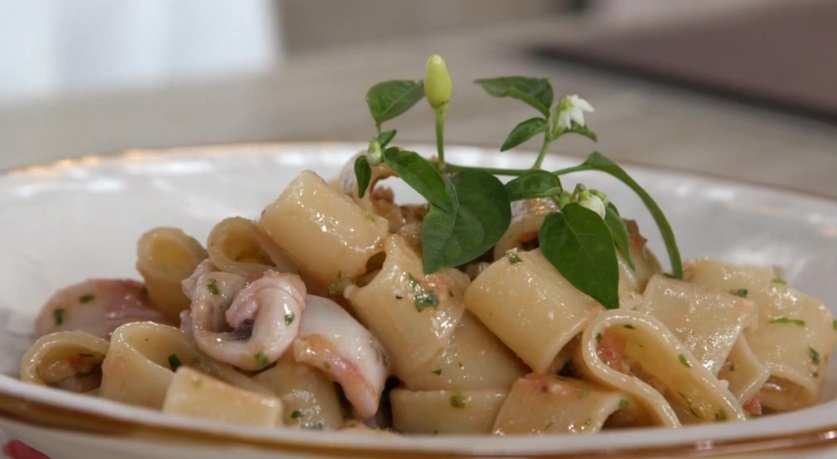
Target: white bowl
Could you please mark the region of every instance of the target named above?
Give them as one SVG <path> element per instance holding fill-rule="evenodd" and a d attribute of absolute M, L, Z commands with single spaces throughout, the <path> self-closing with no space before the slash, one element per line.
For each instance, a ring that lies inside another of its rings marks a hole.
<path fill-rule="evenodd" d="M 19 359 L 31 341 L 32 322 L 40 306 L 55 289 L 91 277 L 138 277 L 134 271 L 135 243 L 140 234 L 155 225 L 177 226 L 203 240 L 215 222 L 232 215 L 255 217 L 303 167 L 327 177 L 334 176 L 346 160 L 364 145 L 336 143 L 211 146 L 161 151 L 134 151 L 114 156 L 95 156 L 9 171 L 0 176 L 0 373 L 0 437 L 18 438 L 55 459 L 103 457 L 136 458 L 209 458 L 348 457 L 545 457 L 640 457 L 743 453 L 771 451 L 771 457 L 790 457 L 789 448 L 817 445 L 806 452 L 826 458 L 837 434 L 837 372 L 831 364 L 821 405 L 792 413 L 765 417 L 742 423 L 663 429 L 640 429 L 605 432 L 593 435 L 521 437 L 515 438 L 459 436 L 421 437 L 314 432 L 233 426 L 168 416 L 153 411 L 22 383 L 17 378 Z M 644 166 L 627 166 L 628 171 L 655 197 L 672 223 L 684 257 L 711 256 L 738 263 L 778 265 L 789 283 L 837 307 L 837 202 L 784 190 Z M 640 201 L 616 180 L 601 174 L 585 173 L 563 179 L 569 189 L 576 179 L 607 192 L 625 217 L 637 219 L 662 261 L 666 255 L 655 227 Z M 501 153 L 475 147 L 450 147 L 446 155 L 454 162 L 499 167 L 528 167 L 533 155 Z M 577 164 L 581 159 L 550 157 L 544 167 L 551 169 Z M 420 153 L 431 154 L 430 146 L 414 146 Z M 399 188 L 399 195 L 417 196 Z"/>

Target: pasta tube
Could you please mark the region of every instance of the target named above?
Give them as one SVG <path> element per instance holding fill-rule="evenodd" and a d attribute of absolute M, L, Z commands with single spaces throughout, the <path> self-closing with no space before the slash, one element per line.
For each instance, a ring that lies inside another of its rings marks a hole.
<path fill-rule="evenodd" d="M 382 244 L 388 232 L 388 221 L 362 209 L 347 196 L 331 187 L 312 171 L 303 171 L 294 179 L 277 199 L 265 209 L 256 224 L 267 234 L 278 247 L 284 251 L 299 269 L 313 294 L 324 293 L 327 287 L 342 277 L 354 278 L 365 273 L 368 260 L 382 251 Z"/>
<path fill-rule="evenodd" d="M 537 248 L 529 252 L 517 252 L 496 261 L 474 280 L 465 295 L 465 307 L 483 322 L 490 330 L 536 372 L 542 372 L 547 369 L 563 347 L 575 336 L 580 333 L 602 308 L 596 301 L 574 288 L 546 259 Z"/>
<path fill-rule="evenodd" d="M 555 377 L 550 375 L 534 373 L 520 379 L 512 386 L 499 412 L 493 427 L 493 433 L 499 435 L 532 434 L 549 433 L 553 434 L 566 433 L 594 433 L 600 431 L 608 419 L 621 410 L 629 411 L 632 405 L 628 396 L 618 391 L 604 390 L 588 382 Z M 625 421 L 629 420 L 632 415 L 625 415 Z"/>
<path fill-rule="evenodd" d="M 102 364 L 102 382 L 100 392 L 102 397 L 130 404 L 144 406 L 158 409 L 162 407 L 168 388 L 173 376 L 172 366 L 178 365 L 172 362 L 186 363 L 191 362 L 197 355 L 197 351 L 186 334 L 179 329 L 150 322 L 134 322 L 122 326 L 115 330 L 112 336 L 109 350 Z"/>
<path fill-rule="evenodd" d="M 833 315 L 823 303 L 785 284 L 772 269 L 735 266 L 712 260 L 701 259 L 690 261 L 687 270 L 687 279 L 698 284 L 726 291 L 746 292 L 747 298 L 758 306 L 758 323 L 745 331 L 748 343 L 755 357 L 765 365 L 771 376 L 759 393 L 762 405 L 773 410 L 785 411 L 810 406 L 817 402 L 822 384 L 826 362 L 837 341 L 837 332 L 833 327 Z"/>
<path fill-rule="evenodd" d="M 455 269 L 450 269 L 424 276 L 421 257 L 405 239 L 398 235 L 392 235 L 384 242 L 386 257 L 379 273 L 365 286 L 349 286 L 344 293 L 359 321 L 377 337 L 389 358 L 392 371 L 399 376 L 407 376 L 426 363 L 446 346 L 464 312 L 463 297 L 469 281 L 467 275 Z"/>
<path fill-rule="evenodd" d="M 395 389 L 390 394 L 393 416 L 393 426 L 398 432 L 421 434 L 476 433 L 490 433 L 500 408 L 508 393 L 508 389 L 491 389 L 452 391 L 448 390 L 426 391 L 411 391 L 403 389 Z"/>
<path fill-rule="evenodd" d="M 281 422 L 282 410 L 281 400 L 271 395 L 265 395 L 247 391 L 233 386 L 194 369 L 183 366 L 176 371 L 166 392 L 161 411 L 165 413 L 212 420 L 242 424 L 272 427 Z"/>
<path fill-rule="evenodd" d="M 218 270 L 235 274 L 245 277 L 258 275 L 269 269 L 274 269 L 281 272 L 296 273 L 296 268 L 270 239 L 250 220 L 239 217 L 232 217 L 223 220 L 214 226 L 208 237 L 207 244 L 209 258 Z"/>
<path fill-rule="evenodd" d="M 475 389 L 508 388 L 516 380 L 529 371 L 526 365 L 484 326 L 476 317 L 466 311 L 457 327 L 454 331 L 448 344 L 438 355 L 400 380 L 408 389 L 425 391 L 432 390 L 451 389 L 468 390 Z"/>
<path fill-rule="evenodd" d="M 55 386 L 78 392 L 95 392 L 100 384 L 100 375 L 98 371 L 107 352 L 109 345 L 108 340 L 79 331 L 62 331 L 49 334 L 40 338 L 27 350 L 21 361 L 20 376 L 22 381 L 43 385 Z"/>
<path fill-rule="evenodd" d="M 180 229 L 163 227 L 159 227 L 148 231 L 141 236 L 137 243 L 137 257 L 136 268 L 142 276 L 153 304 L 171 320 L 178 320 L 180 312 L 189 308 L 190 301 L 183 292 L 181 282 L 191 275 L 200 262 L 207 258 L 207 253 L 195 239 L 187 235 Z"/>
<path fill-rule="evenodd" d="M 746 416 L 736 398 L 726 387 L 726 383 L 716 379 L 662 323 L 650 316 L 635 311 L 611 310 L 599 315 L 583 333 L 578 351 L 580 355 L 574 362 L 582 363 L 579 368 L 586 377 L 598 383 L 631 394 L 644 409 L 650 424 L 676 427 L 682 423 L 713 422 L 731 420 L 744 420 Z"/>

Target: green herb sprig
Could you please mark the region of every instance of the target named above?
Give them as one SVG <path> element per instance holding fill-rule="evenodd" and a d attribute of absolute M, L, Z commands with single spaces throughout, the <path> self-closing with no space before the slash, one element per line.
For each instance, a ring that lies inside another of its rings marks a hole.
<path fill-rule="evenodd" d="M 539 116 L 522 121 L 513 128 L 502 145 L 501 151 L 510 150 L 542 133 L 543 139 L 539 153 L 533 165 L 527 169 L 510 169 L 464 166 L 447 162 L 444 153 L 444 124 L 452 89 L 451 78 L 441 57 L 434 55 L 428 60 L 424 81 L 393 80 L 375 84 L 365 96 L 378 134 L 370 140 L 368 154 L 359 156 L 354 165 L 360 198 L 365 195 L 371 179 L 371 167 L 383 163 L 389 166 L 399 177 L 429 202 L 429 210 L 422 224 L 422 255 L 425 273 L 462 265 L 479 258 L 498 242 L 511 224 L 511 201 L 538 198 L 552 199 L 561 210 L 547 216 L 539 232 L 539 243 L 544 256 L 573 285 L 609 309 L 618 308 L 618 252 L 633 269 L 627 227 L 615 205 L 601 192 L 578 185 L 571 194 L 564 188 L 560 177 L 583 171 L 599 171 L 618 179 L 636 193 L 648 209 L 661 232 L 670 260 L 673 278 L 683 278 L 682 262 L 672 229 L 663 212 L 650 195 L 623 169 L 599 152 L 593 152 L 580 165 L 554 171 L 543 170 L 542 165 L 551 143 L 567 134 L 581 135 L 595 141 L 598 135 L 587 127 L 583 112 L 593 112 L 592 106 L 576 95 L 562 97 L 556 103 L 552 85 L 547 79 L 516 76 L 475 80 L 491 96 L 516 99 L 534 108 Z M 382 131 L 382 124 L 406 112 L 426 96 L 435 116 L 437 160 L 429 160 L 415 152 L 390 145 L 396 134 L 395 130 Z M 497 176 L 514 177 L 505 185 Z"/>

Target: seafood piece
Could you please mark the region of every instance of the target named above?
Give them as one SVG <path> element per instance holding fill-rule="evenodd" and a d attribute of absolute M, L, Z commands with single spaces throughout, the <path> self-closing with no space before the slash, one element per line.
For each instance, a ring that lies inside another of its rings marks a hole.
<path fill-rule="evenodd" d="M 153 308 L 147 292 L 143 284 L 137 281 L 124 279 L 92 279 L 58 290 L 42 308 L 35 322 L 34 339 L 58 331 L 82 331 L 103 338 L 109 338 L 114 330 L 125 323 L 140 321 L 151 321 L 163 324 L 171 323 L 164 314 Z"/>
<path fill-rule="evenodd" d="M 320 369 L 331 379 L 340 384 L 344 392 L 360 417 L 366 419 L 373 417 L 377 410 L 388 372 L 386 358 L 377 340 L 358 322 L 335 302 L 325 298 L 309 295 L 305 312 L 302 316 L 299 335 L 293 346 L 294 357 L 297 362 L 305 363 Z"/>
<path fill-rule="evenodd" d="M 300 317 L 305 306 L 306 287 L 298 275 L 266 271 L 262 277 L 246 285 L 243 277 L 232 274 L 217 272 L 203 275 L 197 281 L 189 319 L 192 324 L 192 333 L 199 348 L 213 358 L 246 370 L 261 370 L 277 360 L 291 344 L 297 335 Z"/>

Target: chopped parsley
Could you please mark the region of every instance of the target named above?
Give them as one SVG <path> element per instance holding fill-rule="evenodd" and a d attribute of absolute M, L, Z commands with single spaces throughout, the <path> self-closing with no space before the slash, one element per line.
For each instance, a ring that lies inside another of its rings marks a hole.
<path fill-rule="evenodd" d="M 815 365 L 819 365 L 821 360 L 820 359 L 820 355 L 818 351 L 811 347 L 808 348 L 810 358 L 812 363 Z"/>
<path fill-rule="evenodd" d="M 803 327 L 807 324 L 804 320 L 785 317 L 777 317 L 779 318 L 772 319 L 767 323 L 774 324 L 792 324 Z"/>
<path fill-rule="evenodd" d="M 267 367 L 270 363 L 268 356 L 263 352 L 258 352 L 254 357 L 259 368 L 263 368 Z"/>
<path fill-rule="evenodd" d="M 168 362 L 170 367 L 172 371 L 177 371 L 178 368 L 182 365 L 180 360 L 176 354 L 172 354 L 168 356 Z"/>
<path fill-rule="evenodd" d="M 208 282 L 207 286 L 206 286 L 211 295 L 216 296 L 220 294 L 220 290 L 217 284 L 217 280 L 215 278 L 211 278 Z"/>
<path fill-rule="evenodd" d="M 459 362 L 458 365 L 460 369 L 464 369 L 464 364 L 461 362 Z"/>
<path fill-rule="evenodd" d="M 597 333 L 595 336 L 595 339 L 597 343 L 601 342 L 603 338 L 602 334 L 601 333 Z"/>
<path fill-rule="evenodd" d="M 727 415 L 725 411 L 724 410 L 720 410 L 720 411 L 715 413 L 714 416 L 714 421 L 717 422 L 723 422 L 727 420 Z"/>
<path fill-rule="evenodd" d="M 832 321 L 832 326 L 833 330 L 837 330 L 837 319 L 836 319 Z"/>
<path fill-rule="evenodd" d="M 295 314 L 292 312 L 291 312 L 285 315 L 285 324 L 287 325 L 291 325 L 293 322 L 295 318 Z"/>
<path fill-rule="evenodd" d="M 678 357 L 679 362 L 685 367 L 687 368 L 691 368 L 691 366 L 689 362 L 687 360 L 684 354 L 679 354 Z"/>
<path fill-rule="evenodd" d="M 698 418 L 700 417 L 697 411 L 695 406 L 684 393 L 678 391 L 678 395 L 683 399 L 687 406 L 690 413 L 694 416 Z"/>
<path fill-rule="evenodd" d="M 79 302 L 82 303 L 88 303 L 94 300 L 95 296 L 92 294 L 86 294 L 79 297 Z"/>
<path fill-rule="evenodd" d="M 58 326 L 62 325 L 64 323 L 65 309 L 59 309 L 61 308 L 53 310 L 53 316 L 55 325 Z"/>
<path fill-rule="evenodd" d="M 351 278 L 347 277 L 344 277 L 342 271 L 338 271 L 337 278 L 333 283 L 328 286 L 328 290 L 329 294 L 333 295 L 337 295 L 342 293 L 345 289 L 345 288 L 351 284 Z"/>
<path fill-rule="evenodd" d="M 780 278 L 777 277 L 777 278 L 772 279 L 772 283 L 780 285 L 787 285 L 786 281 L 784 279 Z"/>
<path fill-rule="evenodd" d="M 632 330 L 635 329 L 635 328 L 636 327 L 631 324 L 626 324 L 625 323 L 624 328 Z"/>
<path fill-rule="evenodd" d="M 749 292 L 748 289 L 743 288 L 739 288 L 732 293 L 742 298 L 747 298 Z"/>
<path fill-rule="evenodd" d="M 463 393 L 457 392 L 450 396 L 449 402 L 452 407 L 459 409 L 465 408 L 467 403 L 469 399 Z"/>
<path fill-rule="evenodd" d="M 323 367 L 327 370 L 330 370 L 332 366 L 331 367 L 331 363 L 327 360 L 326 359 L 323 363 Z"/>
<path fill-rule="evenodd" d="M 438 297 L 435 293 L 426 290 L 421 286 L 416 278 L 412 274 L 408 274 L 408 276 L 410 287 L 415 291 L 414 300 L 414 304 L 418 312 L 422 312 L 429 307 L 437 307 L 440 301 Z"/>
<path fill-rule="evenodd" d="M 441 376 L 442 372 L 442 370 L 443 369 L 440 368 L 432 370 L 432 373 L 438 376 Z"/>
<path fill-rule="evenodd" d="M 618 404 L 619 409 L 624 409 L 628 408 L 629 404 L 629 401 L 625 399 L 621 399 L 619 402 L 619 406 Z"/>
<path fill-rule="evenodd" d="M 730 372 L 734 372 L 735 370 L 735 365 L 734 363 L 730 363 L 728 369 Z"/>
<path fill-rule="evenodd" d="M 512 251 L 508 253 L 507 257 L 509 261 L 509 263 L 513 265 L 516 264 L 521 263 L 523 260 L 519 257 L 517 253 L 516 253 Z"/>
<path fill-rule="evenodd" d="M 291 419 L 296 420 L 300 419 L 302 416 L 302 412 L 299 410 L 294 410 L 291 414 Z"/>

